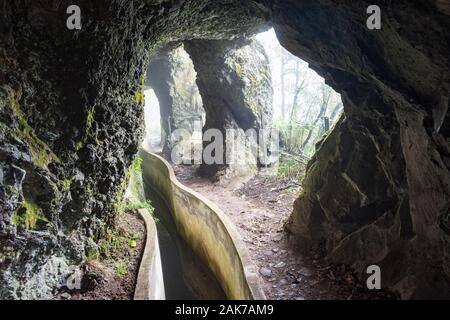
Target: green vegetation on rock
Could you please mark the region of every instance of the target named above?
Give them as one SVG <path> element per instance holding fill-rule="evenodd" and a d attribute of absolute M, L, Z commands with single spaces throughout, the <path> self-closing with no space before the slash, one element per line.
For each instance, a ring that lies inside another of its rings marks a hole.
<path fill-rule="evenodd" d="M 67 190 L 70 189 L 71 185 L 72 185 L 73 179 L 66 179 L 62 181 L 62 184 L 63 188 Z"/>
<path fill-rule="evenodd" d="M 132 98 L 134 102 L 135 102 L 141 106 L 144 106 L 145 102 L 145 96 L 144 91 L 146 75 L 144 72 L 140 77 L 140 81 L 139 86 L 140 84 L 140 89 L 134 93 Z"/>
<path fill-rule="evenodd" d="M 15 135 L 21 140 L 25 142 L 29 146 L 31 154 L 34 160 L 36 165 L 46 170 L 51 162 L 60 162 L 59 158 L 58 158 L 48 146 L 48 145 L 38 138 L 33 128 L 29 124 L 26 115 L 21 108 L 18 100 L 17 100 L 13 91 L 11 91 L 8 97 L 8 103 L 13 113 L 16 117 L 18 121 L 15 127 Z"/>
<path fill-rule="evenodd" d="M 140 90 L 136 92 L 135 93 L 133 96 L 133 101 L 137 103 L 142 106 L 144 105 L 145 101 L 145 96 L 143 91 L 141 90 Z"/>
<path fill-rule="evenodd" d="M 11 221 L 17 225 L 22 225 L 28 230 L 32 230 L 36 229 L 38 221 L 44 221 L 48 222 L 47 218 L 44 215 L 41 209 L 35 204 L 25 199 L 22 207 L 15 212 L 11 218 Z"/>
<path fill-rule="evenodd" d="M 146 209 L 152 214 L 154 209 L 150 201 L 145 198 L 144 191 L 142 176 L 142 170 L 141 166 L 142 162 L 142 158 L 138 155 L 126 173 L 126 176 L 113 202 L 117 214 L 119 214 L 126 210 Z M 128 187 L 130 194 L 125 200 L 125 193 Z"/>
<path fill-rule="evenodd" d="M 85 128 L 85 139 L 84 143 L 86 141 L 88 137 L 91 137 L 95 142 L 98 146 L 100 142 L 98 135 L 98 128 L 96 124 L 94 116 L 95 116 L 95 107 L 92 107 L 88 112 L 86 119 Z M 82 148 L 81 147 L 83 142 L 80 142 L 76 144 L 76 148 L 79 149 L 78 147 Z"/>

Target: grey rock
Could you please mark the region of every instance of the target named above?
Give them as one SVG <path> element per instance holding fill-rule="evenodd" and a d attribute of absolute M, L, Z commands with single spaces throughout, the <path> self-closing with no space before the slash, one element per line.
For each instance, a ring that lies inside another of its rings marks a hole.
<path fill-rule="evenodd" d="M 312 276 L 313 273 L 307 268 L 306 267 L 302 267 L 298 272 L 299 274 L 303 276 L 308 277 Z"/>
<path fill-rule="evenodd" d="M 263 275 L 265 277 L 270 277 L 272 273 L 271 269 L 265 267 L 261 267 L 259 271 L 261 275 Z"/>

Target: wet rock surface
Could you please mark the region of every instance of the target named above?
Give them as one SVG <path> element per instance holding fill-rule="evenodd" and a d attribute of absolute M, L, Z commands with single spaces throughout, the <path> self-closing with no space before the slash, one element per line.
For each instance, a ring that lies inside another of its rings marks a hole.
<path fill-rule="evenodd" d="M 115 221 L 114 204 L 121 194 L 125 173 L 135 154 L 143 132 L 142 109 L 142 82 L 149 56 L 168 43 L 197 39 L 220 40 L 251 34 L 266 21 L 271 20 L 284 47 L 310 64 L 332 87 L 343 95 L 345 115 L 333 131 L 319 143 L 317 154 L 309 165 L 304 191 L 297 201 L 288 228 L 304 248 L 322 247 L 331 260 L 351 265 L 360 272 L 368 264 L 379 264 L 384 272 L 384 284 L 401 293 L 403 298 L 448 297 L 450 272 L 449 249 L 449 141 L 450 131 L 448 110 L 450 86 L 449 39 L 450 22 L 447 7 L 440 1 L 397 1 L 383 4 L 383 29 L 378 31 L 369 31 L 365 25 L 367 2 L 294 1 L 290 0 L 231 2 L 207 1 L 77 1 L 83 12 L 83 30 L 74 32 L 65 28 L 66 10 L 71 1 L 0 1 L 0 223 L 0 298 L 48 298 L 68 274 L 68 266 L 82 262 L 95 243 Z"/>

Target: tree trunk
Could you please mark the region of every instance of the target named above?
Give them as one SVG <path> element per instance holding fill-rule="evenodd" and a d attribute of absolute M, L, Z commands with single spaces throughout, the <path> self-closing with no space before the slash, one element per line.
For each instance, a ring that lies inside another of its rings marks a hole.
<path fill-rule="evenodd" d="M 285 58 L 285 54 L 282 50 L 281 57 L 281 110 L 282 118 L 285 119 L 286 113 L 285 106 L 286 108 L 285 103 L 286 99 L 285 98 L 285 62 L 286 64 Z"/>

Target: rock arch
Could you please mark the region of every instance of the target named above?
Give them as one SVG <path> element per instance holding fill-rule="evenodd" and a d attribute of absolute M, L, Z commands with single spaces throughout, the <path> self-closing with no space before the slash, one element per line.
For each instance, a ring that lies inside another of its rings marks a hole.
<path fill-rule="evenodd" d="M 241 147 L 249 143 L 258 143 L 259 138 L 246 138 L 245 131 L 253 129 L 257 135 L 265 129 L 270 132 L 272 122 L 273 104 L 273 93 L 269 63 L 263 47 L 255 39 L 239 39 L 235 40 L 197 40 L 186 42 L 185 47 L 192 58 L 197 72 L 197 82 L 203 99 L 206 112 L 206 122 L 204 130 L 213 129 L 219 129 L 227 141 L 227 130 L 234 130 L 235 136 L 232 143 L 234 148 L 228 143 L 224 149 L 224 160 L 229 159 L 229 163 L 214 165 L 202 165 L 201 172 L 208 176 L 222 176 L 229 180 L 248 177 L 255 173 L 259 162 L 257 152 L 253 156 L 250 148 Z M 246 165 L 238 162 L 241 157 L 247 157 Z M 263 138 L 269 141 L 269 133 Z"/>

